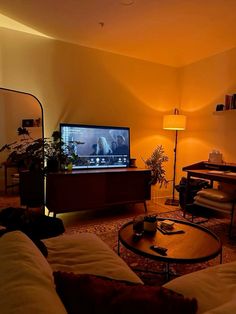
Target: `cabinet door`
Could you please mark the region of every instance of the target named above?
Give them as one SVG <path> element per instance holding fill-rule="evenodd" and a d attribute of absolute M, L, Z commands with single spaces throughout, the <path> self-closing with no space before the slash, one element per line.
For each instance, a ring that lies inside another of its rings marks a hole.
<path fill-rule="evenodd" d="M 92 172 L 64 173 L 47 174 L 46 205 L 49 210 L 55 213 L 58 213 L 101 208 L 108 205 L 133 202 L 141 202 L 150 199 L 151 190 L 150 183 L 150 171 L 131 171 L 127 170 L 119 171 L 110 171 L 100 170 L 100 171 Z"/>
<path fill-rule="evenodd" d="M 119 172 L 107 174 L 107 180 L 106 182 L 107 186 L 106 191 L 107 189 L 106 197 L 108 205 L 109 204 L 115 203 L 143 201 L 149 199 L 150 199 L 150 176 L 149 172 L 143 171 L 132 171 L 128 172 Z"/>
<path fill-rule="evenodd" d="M 62 212 L 85 210 L 103 206 L 105 202 L 105 177 L 103 173 L 95 174 L 82 173 L 78 174 L 49 174 L 47 178 L 47 194 L 46 196 L 47 200 L 46 204 L 49 210 L 57 213 Z"/>

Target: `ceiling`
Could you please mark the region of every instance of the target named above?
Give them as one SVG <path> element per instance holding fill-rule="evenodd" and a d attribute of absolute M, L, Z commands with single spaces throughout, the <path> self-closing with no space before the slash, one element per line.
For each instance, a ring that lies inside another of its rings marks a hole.
<path fill-rule="evenodd" d="M 236 46 L 236 0 L 10 0 L 0 0 L 0 13 L 35 30 L 57 39 L 85 46 L 112 52 L 144 60 L 177 67 L 189 64 L 230 49 Z"/>

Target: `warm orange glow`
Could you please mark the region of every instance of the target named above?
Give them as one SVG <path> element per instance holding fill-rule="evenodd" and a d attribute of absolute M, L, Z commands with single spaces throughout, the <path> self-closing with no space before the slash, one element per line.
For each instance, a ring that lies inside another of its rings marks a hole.
<path fill-rule="evenodd" d="M 175 114 L 173 115 L 165 115 L 163 119 L 163 129 L 172 130 L 185 130 L 186 126 L 186 116 L 184 115 Z"/>
<path fill-rule="evenodd" d="M 48 38 L 52 38 L 48 36 L 47 35 L 37 31 L 36 30 L 25 25 L 16 21 L 16 20 L 10 18 L 2 14 L 0 14 L 0 27 L 2 27 L 10 29 L 27 33 L 31 34 Z"/>

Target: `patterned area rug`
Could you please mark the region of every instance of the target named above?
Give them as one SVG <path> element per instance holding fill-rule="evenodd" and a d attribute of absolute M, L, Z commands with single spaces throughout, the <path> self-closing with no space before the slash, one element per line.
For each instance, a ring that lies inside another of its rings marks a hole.
<path fill-rule="evenodd" d="M 131 220 L 132 220 L 132 216 L 127 218 L 115 218 L 111 221 L 97 224 L 91 223 L 81 226 L 68 227 L 66 230 L 66 234 L 71 234 L 83 232 L 91 232 L 96 234 L 116 252 L 117 252 L 117 239 L 118 231 L 122 225 Z M 208 221 L 201 224 L 202 226 L 206 227 L 212 231 L 221 239 L 223 246 L 223 263 L 230 262 L 236 260 L 236 239 L 229 239 L 228 235 L 229 223 L 229 218 L 215 218 L 211 217 Z M 144 258 L 133 253 L 128 250 L 121 245 L 121 256 L 132 269 L 144 269 L 158 272 L 163 271 L 165 265 L 163 263 Z M 194 264 L 171 264 L 171 272 L 175 274 L 181 275 L 215 265 L 219 264 L 219 257 L 207 262 Z M 162 275 L 156 275 L 149 273 L 137 271 L 137 273 L 146 284 L 157 284 L 162 285 L 165 281 L 165 277 Z M 175 218 L 176 219 L 184 220 L 181 209 L 167 213 L 158 213 L 159 217 Z M 198 220 L 203 218 L 198 218 L 193 221 L 195 222 Z"/>

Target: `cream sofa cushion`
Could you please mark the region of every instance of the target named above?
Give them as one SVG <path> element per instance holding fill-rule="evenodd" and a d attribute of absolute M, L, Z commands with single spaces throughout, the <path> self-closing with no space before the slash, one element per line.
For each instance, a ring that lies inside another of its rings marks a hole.
<path fill-rule="evenodd" d="M 208 199 L 211 200 L 218 202 L 231 202 L 235 199 L 234 198 L 231 193 L 225 192 L 227 191 L 222 191 L 218 189 L 203 189 L 199 191 L 198 190 L 197 195 Z"/>
<path fill-rule="evenodd" d="M 221 211 L 228 211 L 232 210 L 233 203 L 231 202 L 220 202 L 205 198 L 206 197 L 200 197 L 202 196 L 198 195 L 194 197 L 194 204 L 207 207 Z"/>
<path fill-rule="evenodd" d="M 76 274 L 87 274 L 103 276 L 113 279 L 130 281 L 136 283 L 142 283 L 142 281 L 114 251 L 96 235 L 91 233 L 79 233 L 75 234 L 69 235 L 64 234 L 56 237 L 44 240 L 43 241 L 48 250 L 48 260 L 54 271 L 59 271 L 72 272 Z"/>
<path fill-rule="evenodd" d="M 236 313 L 236 262 L 232 262 L 211 267 L 179 277 L 171 281 L 163 286 L 174 291 L 182 294 L 186 297 L 195 297 L 198 302 L 198 314 L 231 314 Z"/>
<path fill-rule="evenodd" d="M 0 313 L 5 314 L 65 314 L 66 311 L 56 292 L 53 279 L 52 270 L 47 261 L 35 245 L 26 235 L 19 231 L 15 231 L 4 234 L 0 239 Z"/>

